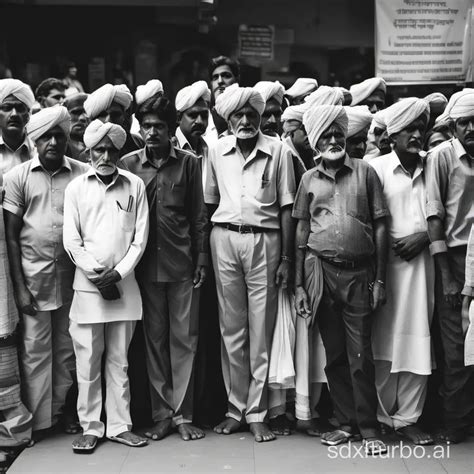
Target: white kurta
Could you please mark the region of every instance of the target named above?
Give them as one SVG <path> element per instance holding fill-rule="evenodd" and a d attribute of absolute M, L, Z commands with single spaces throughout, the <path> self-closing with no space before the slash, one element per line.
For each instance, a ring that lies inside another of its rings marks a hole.
<path fill-rule="evenodd" d="M 420 232 L 427 232 L 427 225 L 425 208 L 426 200 L 424 168 L 421 160 L 412 177 L 402 166 L 396 153 L 392 153 L 374 159 L 370 162 L 379 176 L 390 213 L 388 220 L 390 243 L 386 281 L 387 303 L 378 310 L 374 316 L 374 322 L 372 334 L 372 341 L 374 360 L 392 361 L 391 373 L 406 371 L 422 375 L 430 374 L 432 366 L 430 329 L 434 305 L 434 263 L 428 248 L 408 263 L 395 255 L 391 247 L 392 240 Z"/>

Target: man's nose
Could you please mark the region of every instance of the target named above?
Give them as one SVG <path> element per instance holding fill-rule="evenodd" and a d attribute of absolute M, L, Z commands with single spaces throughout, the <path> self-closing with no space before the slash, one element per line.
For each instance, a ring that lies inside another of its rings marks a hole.
<path fill-rule="evenodd" d="M 474 131 L 474 119 L 470 120 L 469 119 L 467 126 L 467 131 Z"/>
<path fill-rule="evenodd" d="M 201 124 L 203 123 L 203 119 L 201 115 L 197 115 L 196 120 L 195 118 L 195 123 L 197 124 Z"/>
<path fill-rule="evenodd" d="M 51 136 L 50 141 L 50 145 L 55 145 L 57 144 L 57 140 L 55 136 L 53 136 L 55 135 Z"/>
<path fill-rule="evenodd" d="M 377 104 L 373 104 L 369 107 L 369 111 L 372 113 L 375 113 L 379 111 L 379 108 Z"/>
<path fill-rule="evenodd" d="M 267 122 L 268 123 L 276 123 L 276 118 L 274 114 L 271 114 L 268 119 Z"/>

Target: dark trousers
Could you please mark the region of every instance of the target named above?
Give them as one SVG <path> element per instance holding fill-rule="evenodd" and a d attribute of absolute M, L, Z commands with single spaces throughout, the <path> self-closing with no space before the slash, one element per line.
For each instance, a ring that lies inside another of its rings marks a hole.
<path fill-rule="evenodd" d="M 441 279 L 437 277 L 436 300 L 444 356 L 442 364 L 442 383 L 440 389 L 440 394 L 443 400 L 444 423 L 447 428 L 460 428 L 468 426 L 471 420 L 468 415 L 474 408 L 474 373 L 471 367 L 464 367 L 464 336 L 462 328 L 461 308 L 452 308 L 445 300 Z M 455 281 L 464 287 L 465 272 L 466 246 L 449 249 L 448 258 L 452 275 Z"/>
<path fill-rule="evenodd" d="M 317 315 L 321 336 L 326 350 L 327 364 L 325 370 L 336 416 L 342 429 L 354 432 L 360 431 L 364 438 L 378 436 L 378 424 L 376 415 L 377 403 L 374 374 L 374 366 L 371 345 L 371 328 L 372 322 L 369 291 L 369 284 L 373 279 L 373 269 L 368 266 L 352 269 L 343 269 L 323 261 L 324 287 L 322 298 Z"/>

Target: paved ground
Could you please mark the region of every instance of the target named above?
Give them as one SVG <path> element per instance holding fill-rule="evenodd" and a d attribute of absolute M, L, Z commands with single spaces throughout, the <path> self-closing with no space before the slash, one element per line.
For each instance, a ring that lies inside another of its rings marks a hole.
<path fill-rule="evenodd" d="M 176 433 L 161 441 L 154 442 L 145 448 L 131 448 L 107 441 L 97 447 L 94 455 L 74 455 L 71 448 L 72 435 L 56 435 L 23 452 L 9 469 L 7 474 L 58 473 L 80 474 L 85 473 L 119 473 L 123 474 L 192 472 L 197 473 L 280 473 L 291 474 L 336 472 L 341 473 L 451 473 L 474 472 L 474 437 L 464 444 L 448 446 L 438 445 L 413 450 L 414 445 L 402 444 L 394 438 L 389 438 L 390 456 L 385 458 L 364 458 L 358 451 L 362 443 L 347 444 L 339 449 L 323 447 L 318 438 L 310 438 L 299 433 L 264 444 L 256 444 L 248 433 L 240 433 L 228 436 L 207 433 L 206 439 L 198 441 L 183 442 Z"/>

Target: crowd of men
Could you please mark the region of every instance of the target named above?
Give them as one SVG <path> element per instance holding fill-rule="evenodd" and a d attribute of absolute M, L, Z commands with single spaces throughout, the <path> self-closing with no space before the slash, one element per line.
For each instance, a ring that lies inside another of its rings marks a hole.
<path fill-rule="evenodd" d="M 440 379 L 439 439 L 453 444 L 465 440 L 474 424 L 474 374 L 467 361 L 474 350 L 464 338 L 473 320 L 474 89 L 466 88 L 448 98 L 438 92 L 424 98 L 406 97 L 386 107 L 386 84 L 382 78 L 370 78 L 347 89 L 320 85 L 312 78 L 300 78 L 287 90 L 280 82 L 262 81 L 251 87 L 239 87 L 239 64 L 222 55 L 211 60 L 209 83 L 198 81 L 180 90 L 171 102 L 157 78 L 137 87 L 134 97 L 125 85 L 106 84 L 90 94 L 72 90 L 53 77 L 42 82 L 34 95 L 30 86 L 16 79 L 0 79 L 0 162 L 2 195 L 0 225 L 0 448 L 16 448 L 40 441 L 57 427 L 78 435 L 71 444 L 75 453 L 92 453 L 103 438 L 137 448 L 177 431 L 184 441 L 201 439 L 209 426 L 224 435 L 248 428 L 259 443 L 290 434 L 296 417 L 298 428 L 329 446 L 361 439 L 368 455 L 387 451 L 382 435 L 391 430 L 414 444 L 432 444 L 436 437 L 419 423 L 427 398 L 429 377 L 437 362 Z M 143 436 L 132 430 L 132 402 L 149 408 Z M 145 367 L 146 384 L 132 391 L 129 379 Z M 321 409 L 320 401 L 327 385 L 332 406 Z"/>

